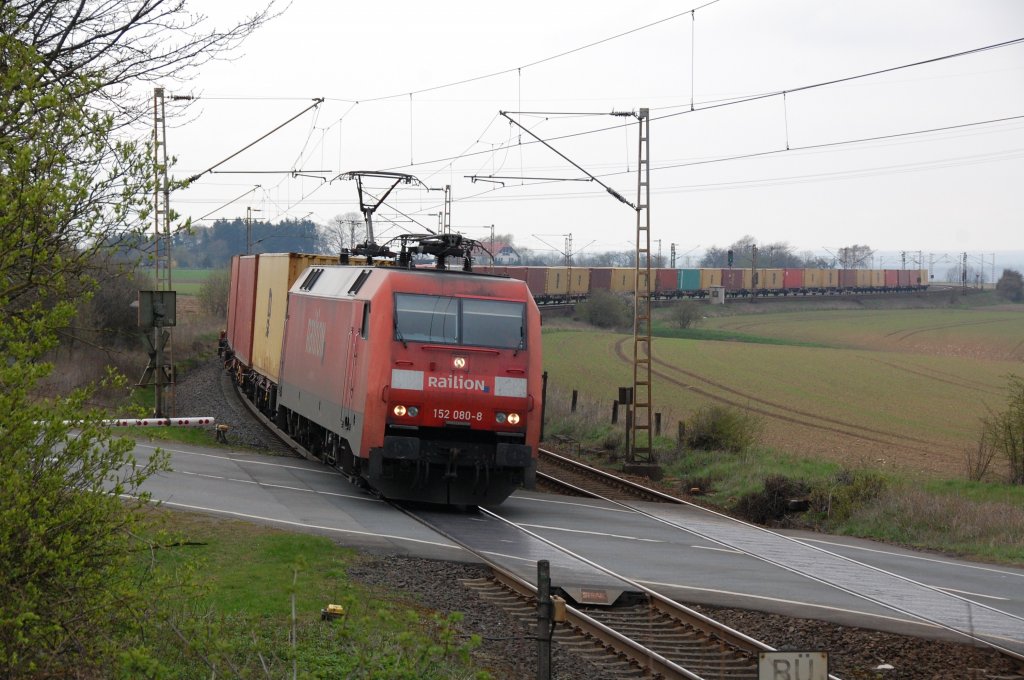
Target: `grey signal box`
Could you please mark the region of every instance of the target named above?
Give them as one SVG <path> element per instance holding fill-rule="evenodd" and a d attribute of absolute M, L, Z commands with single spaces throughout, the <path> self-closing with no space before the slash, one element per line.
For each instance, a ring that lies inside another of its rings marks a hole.
<path fill-rule="evenodd" d="M 140 290 L 138 299 L 139 327 L 163 327 L 176 325 L 176 291 L 144 291 Z"/>

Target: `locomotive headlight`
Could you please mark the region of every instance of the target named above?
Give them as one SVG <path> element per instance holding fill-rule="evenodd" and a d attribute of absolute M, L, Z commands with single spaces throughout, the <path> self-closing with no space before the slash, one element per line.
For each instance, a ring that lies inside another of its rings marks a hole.
<path fill-rule="evenodd" d="M 406 415 L 407 411 L 406 407 L 403 405 L 396 405 L 393 409 L 393 413 L 397 416 L 401 417 Z"/>
<path fill-rule="evenodd" d="M 517 425 L 520 421 L 520 416 L 516 413 L 511 413 L 507 415 L 507 422 L 512 425 Z"/>
<path fill-rule="evenodd" d="M 497 422 L 502 425 L 506 420 L 506 414 L 501 412 L 497 412 L 495 417 Z"/>
<path fill-rule="evenodd" d="M 411 406 L 407 409 L 408 416 L 413 418 L 417 416 L 419 411 L 418 408 L 419 407 Z"/>
<path fill-rule="evenodd" d="M 452 361 L 453 368 L 458 369 L 465 369 L 467 365 L 467 361 L 466 357 L 455 356 Z"/>

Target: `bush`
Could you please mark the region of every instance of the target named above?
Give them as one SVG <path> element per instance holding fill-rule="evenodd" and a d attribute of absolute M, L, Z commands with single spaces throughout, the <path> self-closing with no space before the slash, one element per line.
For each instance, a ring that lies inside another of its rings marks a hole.
<path fill-rule="evenodd" d="M 686 448 L 710 451 L 722 451 L 741 452 L 756 442 L 760 434 L 761 422 L 757 417 L 738 409 L 717 405 L 710 405 L 702 408 L 693 414 L 685 424 L 684 429 L 683 443 Z"/>
<path fill-rule="evenodd" d="M 781 521 L 790 511 L 790 501 L 806 497 L 810 491 L 808 485 L 804 482 L 778 475 L 774 475 L 765 479 L 763 490 L 746 494 L 739 499 L 733 509 L 738 514 L 747 521 L 759 524 L 769 524 Z"/>
<path fill-rule="evenodd" d="M 831 524 L 843 522 L 879 498 L 889 485 L 886 479 L 880 472 L 865 469 L 855 471 L 844 469 L 826 484 L 814 488 L 811 493 L 810 504 L 812 510 L 822 515 Z"/>
<path fill-rule="evenodd" d="M 1011 375 L 1009 378 L 1007 406 L 1005 411 L 998 412 L 990 410 L 989 415 L 982 419 L 982 428 L 979 440 L 979 448 L 989 447 L 996 453 L 1006 458 L 1009 469 L 1009 484 L 1024 485 L 1024 379 Z"/>
<path fill-rule="evenodd" d="M 1024 278 L 1021 273 L 1014 270 L 1005 269 L 996 285 L 996 292 L 999 296 L 1012 302 L 1020 302 L 1024 301 Z"/>
<path fill-rule="evenodd" d="M 136 347 L 141 341 L 137 305 L 140 290 L 154 289 L 153 279 L 146 271 L 113 261 L 94 257 L 96 282 L 88 295 L 85 290 L 78 294 L 78 313 L 73 325 L 66 330 L 61 343 L 70 350 L 79 342 L 104 349 Z"/>
<path fill-rule="evenodd" d="M 225 319 L 227 315 L 227 308 L 230 284 L 230 273 L 226 270 L 216 270 L 210 274 L 201 286 L 198 295 L 200 306 L 207 313 L 219 319 Z"/>
<path fill-rule="evenodd" d="M 684 300 L 673 306 L 669 315 L 669 321 L 679 328 L 685 329 L 695 325 L 703 318 L 703 312 L 700 304 L 692 300 Z"/>
<path fill-rule="evenodd" d="M 599 290 L 592 293 L 587 301 L 576 307 L 576 318 L 600 328 L 625 328 L 632 325 L 633 317 L 633 310 L 630 302 L 622 297 L 606 291 Z"/>

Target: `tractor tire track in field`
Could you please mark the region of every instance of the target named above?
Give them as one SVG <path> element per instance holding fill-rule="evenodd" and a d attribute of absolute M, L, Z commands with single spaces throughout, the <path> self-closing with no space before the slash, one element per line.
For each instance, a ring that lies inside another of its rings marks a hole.
<path fill-rule="evenodd" d="M 1021 340 L 1013 349 L 1010 353 L 1010 358 L 1015 359 L 1018 353 L 1024 346 L 1024 340 Z"/>
<path fill-rule="evenodd" d="M 938 446 L 936 443 L 912 437 L 865 427 L 789 408 L 733 389 L 694 373 L 686 371 L 663 361 L 655 360 L 654 363 L 660 364 L 724 391 L 738 396 L 748 401 L 762 404 L 766 407 L 793 412 L 811 420 L 807 420 L 785 415 L 762 408 L 752 407 L 743 403 L 682 382 L 662 372 L 657 372 L 658 376 L 673 384 L 690 390 L 710 399 L 774 419 L 828 432 L 843 435 L 886 446 L 900 445 L 908 449 L 928 454 L 933 453 L 933 449 L 888 441 L 871 435 L 874 434 L 896 440 L 904 440 L 928 446 Z M 619 359 L 626 363 L 633 362 L 622 349 L 628 339 L 621 339 L 615 345 L 615 350 Z M 842 427 L 834 427 L 823 423 L 832 423 Z M 842 429 L 843 427 L 858 431 Z"/>
<path fill-rule="evenodd" d="M 927 369 L 915 370 L 908 367 L 867 356 L 861 358 L 887 366 L 894 369 L 960 388 L 969 389 L 999 397 L 1000 393 L 993 389 L 991 385 L 976 381 L 972 381 L 943 373 L 934 369 Z"/>
<path fill-rule="evenodd" d="M 896 342 L 901 342 L 917 334 L 932 331 L 958 327 L 982 325 L 998 323 L 1014 320 L 1006 317 L 1006 319 L 995 319 L 980 321 L 967 321 L 909 330 L 905 329 L 898 330 L 888 333 L 883 337 L 890 337 L 904 335 L 895 338 Z"/>
<path fill-rule="evenodd" d="M 744 323 L 724 323 L 719 327 L 723 330 L 745 331 L 752 328 L 755 329 L 762 326 L 768 325 L 787 324 L 792 322 L 788 320 L 765 319 L 763 318 L 756 321 L 752 321 Z M 830 317 L 829 321 L 836 320 L 842 320 L 855 319 L 860 320 L 864 318 L 863 314 L 851 315 L 839 315 Z"/>

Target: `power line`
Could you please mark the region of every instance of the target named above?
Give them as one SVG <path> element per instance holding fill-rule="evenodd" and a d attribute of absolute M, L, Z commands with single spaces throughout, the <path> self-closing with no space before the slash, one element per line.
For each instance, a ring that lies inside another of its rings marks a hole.
<path fill-rule="evenodd" d="M 211 172 L 217 168 L 281 129 L 310 110 L 318 107 L 324 102 L 323 98 L 315 98 L 313 104 L 260 137 L 236 152 L 205 170 L 190 177 L 185 181 L 186 185 L 192 183 L 200 178 L 204 175 Z"/>
<path fill-rule="evenodd" d="M 651 117 L 652 122 L 673 118 L 684 115 L 752 102 L 789 93 L 805 91 L 915 67 L 1016 45 L 1024 43 L 1024 37 L 968 50 L 868 72 L 800 86 L 721 101 L 688 110 Z M 408 168 L 458 160 L 466 157 L 501 151 L 501 147 L 487 151 L 482 151 L 427 161 L 412 165 L 396 166 L 390 169 Z M 620 125 L 613 125 L 549 138 L 547 141 L 552 142 L 618 130 Z M 521 112 L 507 111 L 507 114 L 558 115 L 558 112 Z M 527 142 L 522 145 L 539 143 Z"/>
<path fill-rule="evenodd" d="M 209 216 L 248 195 L 262 186 L 257 184 L 250 189 L 244 192 L 238 196 L 219 206 L 208 213 L 197 219 L 197 221 L 201 221 L 207 219 Z"/>
<path fill-rule="evenodd" d="M 869 137 L 801 146 L 660 166 L 652 166 L 652 172 L 690 167 L 716 163 L 765 157 L 782 154 L 794 154 L 800 152 L 928 134 L 1024 119 L 1024 114 L 1004 118 Z M 812 181 L 816 176 L 825 181 L 839 175 L 855 176 L 870 172 L 906 172 L 915 168 L 946 167 L 953 165 L 966 165 L 992 161 L 1011 160 L 1020 156 L 1020 150 L 1007 150 L 997 154 L 987 154 L 915 164 L 910 164 L 871 169 L 778 178 L 677 187 L 676 190 L 696 190 L 752 184 L 790 183 L 798 181 Z M 496 199 L 501 200 L 532 200 L 542 198 L 575 198 L 598 195 L 596 190 L 572 193 L 552 194 L 532 194 Z M 534 179 L 523 186 L 539 186 L 566 181 L 562 178 L 554 179 L 530 178 L 522 177 L 523 181 Z M 499 190 L 497 186 L 483 191 L 456 199 L 460 203 L 469 202 Z M 306 201 L 324 185 L 322 184 L 307 195 L 298 199 L 286 208 L 277 207 L 285 213 Z M 483 176 L 476 179 L 514 179 L 508 176 Z M 629 173 L 616 172 L 600 174 L 596 177 L 610 177 Z M 319 203 L 329 204 L 335 201 L 326 199 Z M 586 181 L 580 177 L 573 181 Z M 661 189 L 659 193 L 673 189 Z M 436 205 L 426 209 L 437 209 Z M 192 202 L 187 199 L 181 202 Z"/>
<path fill-rule="evenodd" d="M 902 138 L 918 135 L 928 134 L 1024 119 L 1024 114 L 1020 115 L 961 124 L 877 136 L 791 147 L 760 152 L 755 152 L 720 158 L 689 162 L 657 167 L 651 169 L 662 170 L 675 169 L 735 160 L 741 160 L 762 157 L 790 152 L 821 149 L 847 145 Z M 603 174 L 602 177 L 625 174 L 624 172 Z"/>
<path fill-rule="evenodd" d="M 608 37 L 575 48 L 516 67 L 506 69 L 449 83 L 411 91 L 376 97 L 353 100 L 360 103 L 374 102 L 405 97 L 457 86 L 514 73 L 520 73 L 524 69 L 536 66 L 603 44 L 687 15 L 715 4 L 722 0 L 712 0 L 702 5 Z"/>
<path fill-rule="evenodd" d="M 745 103 L 767 98 L 824 87 L 855 80 L 984 52 L 1024 43 L 1024 37 L 959 52 L 855 75 L 795 87 L 776 91 L 727 100 L 718 100 L 714 103 L 698 107 L 694 110 L 673 113 L 651 118 L 655 120 L 663 120 L 686 114 Z M 768 156 L 777 154 L 827 148 L 845 145 L 895 139 L 937 132 L 974 127 L 982 125 L 1018 120 L 1024 116 L 1012 116 L 1003 118 L 877 136 L 780 149 L 684 163 L 659 167 L 651 170 L 665 170 L 714 163 Z M 391 169 L 414 167 L 444 163 L 449 167 L 456 161 L 466 158 L 509 151 L 514 146 L 510 135 L 508 141 L 498 147 L 474 152 L 467 151 L 476 144 L 481 143 L 479 139 L 459 155 L 397 167 Z M 189 180 L 189 182 L 212 170 L 268 136 L 324 100 L 320 97 L 315 104 L 238 152 Z M 553 137 L 548 141 L 556 141 L 609 131 L 618 130 L 620 126 L 616 125 Z M 690 13 L 684 12 L 598 42 L 573 50 L 577 51 L 642 29 Z M 293 203 L 288 209 L 295 207 L 318 191 L 325 184 L 321 185 Z M 494 191 L 498 188 L 494 187 L 473 196 L 457 199 L 461 202 Z M 528 64 L 529 67 L 573 52 L 569 51 L 549 58 Z M 588 113 L 577 113 L 551 112 L 547 115 L 595 115 Z M 523 115 L 542 115 L 542 112 L 517 112 Z M 446 86 L 439 86 L 416 92 L 424 92 Z M 606 177 L 624 173 L 618 172 L 599 176 Z M 408 92 L 394 96 L 409 96 Z M 484 132 L 493 124 L 493 118 Z M 540 142 L 528 142 L 524 144 L 535 144 Z M 309 140 L 308 136 L 304 148 Z"/>
<path fill-rule="evenodd" d="M 926 162 L 895 165 L 843 171 L 752 180 L 746 180 L 660 188 L 656 193 L 660 194 L 737 188 L 760 187 L 787 184 L 859 178 L 873 174 L 903 173 L 923 169 L 933 169 L 1011 160 L 1024 157 L 1024 149 L 1014 149 L 999 152 Z M 574 193 L 544 194 L 530 194 L 494 199 L 511 201 L 579 198 L 589 198 L 599 195 L 598 191 L 588 190 Z M 480 195 L 464 198 L 463 202 L 469 202 Z M 535 186 L 549 182 L 528 185 Z"/>

